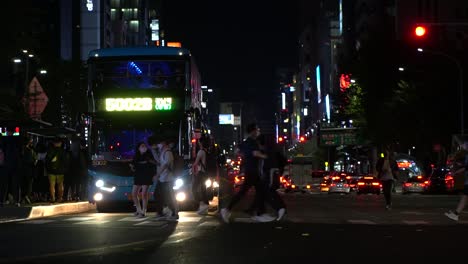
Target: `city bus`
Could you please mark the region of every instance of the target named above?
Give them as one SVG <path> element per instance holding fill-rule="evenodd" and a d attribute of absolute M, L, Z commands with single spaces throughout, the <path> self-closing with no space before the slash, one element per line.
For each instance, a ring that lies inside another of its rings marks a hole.
<path fill-rule="evenodd" d="M 89 182 L 88 192 L 90 201 L 96 203 L 98 211 L 102 211 L 119 202 L 133 205 L 131 193 L 133 177 L 129 164 L 134 156 L 137 143 L 142 141 L 147 143 L 148 137 L 155 135 L 169 139 L 177 159 L 184 159 L 185 168 L 181 172 L 177 172 L 174 188 L 176 199 L 182 207 L 192 201 L 189 170 L 188 165 L 195 155 L 196 139 L 202 129 L 201 106 L 201 93 L 200 76 L 194 60 L 189 50 L 183 48 L 155 47 L 110 48 L 90 51 L 88 61 L 88 85 L 87 89 L 88 113 L 85 118 L 84 133 L 90 156 L 90 163 L 88 168 Z M 152 194 L 154 190 L 153 185 L 150 190 L 150 202 L 154 199 Z"/>

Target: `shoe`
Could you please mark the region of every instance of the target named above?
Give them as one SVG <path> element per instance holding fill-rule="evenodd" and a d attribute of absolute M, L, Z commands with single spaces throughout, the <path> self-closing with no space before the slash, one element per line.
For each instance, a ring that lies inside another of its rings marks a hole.
<path fill-rule="evenodd" d="M 164 216 L 171 216 L 173 212 L 172 211 L 172 210 L 167 207 L 164 207 L 162 212 Z"/>
<path fill-rule="evenodd" d="M 141 213 L 141 212 L 137 214 L 137 218 L 145 218 L 146 216 L 146 214 L 145 213 Z"/>
<path fill-rule="evenodd" d="M 266 214 L 263 214 L 259 216 L 258 215 L 253 217 L 253 221 L 254 220 L 258 222 L 271 222 L 275 220 L 276 220 L 276 218 L 270 215 Z"/>
<path fill-rule="evenodd" d="M 206 215 L 208 213 L 209 205 L 205 204 L 201 204 L 203 205 L 200 205 L 199 210 L 198 208 L 197 214 L 202 215 Z"/>
<path fill-rule="evenodd" d="M 231 212 L 226 208 L 222 208 L 221 210 L 221 214 L 222 218 L 225 223 L 229 223 L 230 218 L 231 214 Z"/>
<path fill-rule="evenodd" d="M 170 221 L 175 221 L 179 220 L 179 215 L 177 214 L 175 215 L 174 215 L 167 217 L 167 220 Z"/>
<path fill-rule="evenodd" d="M 286 209 L 284 208 L 282 208 L 278 210 L 278 216 L 276 220 L 279 221 L 281 221 L 285 215 L 286 213 Z"/>
<path fill-rule="evenodd" d="M 449 218 L 455 221 L 458 221 L 459 219 L 459 215 L 452 211 L 448 211 L 450 212 L 446 212 L 445 215 Z"/>

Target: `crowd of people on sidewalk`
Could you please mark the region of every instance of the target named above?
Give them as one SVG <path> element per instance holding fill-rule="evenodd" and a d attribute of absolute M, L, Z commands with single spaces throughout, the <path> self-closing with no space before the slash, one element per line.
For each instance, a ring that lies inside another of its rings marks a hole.
<path fill-rule="evenodd" d="M 36 203 L 56 203 L 60 202 L 86 200 L 87 178 L 87 159 L 86 146 L 85 142 L 75 135 L 70 138 L 64 138 L 56 137 L 52 139 L 48 139 L 44 137 L 14 136 L 10 133 L 5 136 L 0 135 L 0 206 L 18 206 Z"/>

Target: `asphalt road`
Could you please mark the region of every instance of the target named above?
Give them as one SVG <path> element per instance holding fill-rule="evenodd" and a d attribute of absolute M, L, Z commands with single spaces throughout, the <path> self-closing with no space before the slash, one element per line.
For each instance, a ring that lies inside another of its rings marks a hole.
<path fill-rule="evenodd" d="M 105 214 L 93 212 L 10 223 L 0 224 L 0 263 L 181 263 L 293 263 L 297 261 L 304 263 L 335 263 L 339 262 L 362 263 L 426 263 L 431 260 L 444 262 L 461 259 L 467 247 L 468 227 L 468 214 L 463 212 L 459 224 L 446 218 L 443 212 L 454 207 L 458 200 L 458 196 L 395 195 L 393 211 L 385 211 L 382 196 L 288 194 L 284 198 L 289 208 L 286 221 L 269 223 L 256 223 L 240 211 L 248 206 L 247 201 L 239 206 L 233 216 L 233 223 L 223 224 L 214 211 L 207 216 L 199 216 L 192 212 L 183 212 L 178 222 L 155 221 L 152 217 L 137 220 L 129 213 L 113 213 Z"/>

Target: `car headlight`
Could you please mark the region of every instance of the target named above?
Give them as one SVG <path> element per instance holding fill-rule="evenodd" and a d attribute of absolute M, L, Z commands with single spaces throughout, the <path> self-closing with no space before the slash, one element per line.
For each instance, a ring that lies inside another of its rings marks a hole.
<path fill-rule="evenodd" d="M 176 200 L 180 202 L 186 201 L 185 200 L 186 198 L 186 194 L 184 192 L 180 192 L 176 194 Z"/>
<path fill-rule="evenodd" d="M 218 188 L 219 187 L 219 183 L 217 181 L 213 181 L 213 186 L 214 188 Z"/>
<path fill-rule="evenodd" d="M 97 180 L 95 184 L 95 186 L 99 188 L 103 187 L 105 183 L 104 182 L 103 180 Z"/>
<path fill-rule="evenodd" d="M 181 179 L 177 179 L 174 184 L 173 189 L 176 190 L 180 189 L 184 184 L 184 181 Z"/>
<path fill-rule="evenodd" d="M 106 187 L 105 184 L 106 183 L 102 180 L 98 180 L 95 182 L 95 186 L 99 188 L 99 189 L 107 192 L 111 192 L 115 191 L 116 187 L 114 186 L 110 187 Z"/>
<path fill-rule="evenodd" d="M 207 179 L 205 182 L 205 184 L 206 188 L 207 188 L 211 187 L 212 183 L 211 179 Z"/>

